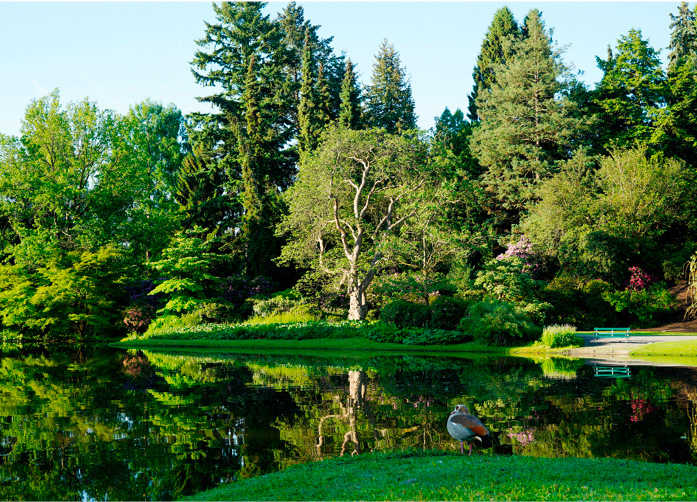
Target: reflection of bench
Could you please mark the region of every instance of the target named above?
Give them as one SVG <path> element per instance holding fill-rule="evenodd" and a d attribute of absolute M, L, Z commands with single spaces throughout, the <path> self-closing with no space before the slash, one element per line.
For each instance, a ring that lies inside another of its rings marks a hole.
<path fill-rule="evenodd" d="M 629 367 L 609 366 L 594 366 L 594 376 L 599 377 L 622 378 L 628 378 L 632 375 Z"/>
<path fill-rule="evenodd" d="M 594 330 L 594 339 L 597 339 L 599 337 L 625 337 L 625 341 L 627 341 L 630 335 L 630 328 L 599 328 L 595 327 Z"/>

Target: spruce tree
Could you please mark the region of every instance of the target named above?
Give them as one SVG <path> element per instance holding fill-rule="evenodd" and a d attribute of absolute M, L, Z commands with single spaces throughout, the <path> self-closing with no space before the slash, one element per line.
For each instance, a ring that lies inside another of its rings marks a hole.
<path fill-rule="evenodd" d="M 298 108 L 298 147 L 301 156 L 312 150 L 316 147 L 318 135 L 317 126 L 317 118 L 319 101 L 316 89 L 316 82 L 317 78 L 312 53 L 312 46 L 309 34 L 308 32 L 306 35 L 302 61 L 302 82 L 300 90 L 300 96 Z"/>
<path fill-rule="evenodd" d="M 675 71 L 679 65 L 688 58 L 697 54 L 697 18 L 694 11 L 690 11 L 689 6 L 687 2 L 682 2 L 678 9 L 678 15 L 670 14 L 671 22 L 670 26 L 671 30 L 671 34 L 670 43 L 668 47 L 670 51 L 669 56 L 668 73 Z"/>
<path fill-rule="evenodd" d="M 671 36 L 667 83 L 667 113 L 660 114 L 657 123 L 657 127 L 651 139 L 651 144 L 660 145 L 667 155 L 680 157 L 690 165 L 697 166 L 697 20 L 694 12 L 690 11 L 686 2 L 680 4 L 678 16 L 671 15 Z"/>
<path fill-rule="evenodd" d="M 346 64 L 340 97 L 341 105 L 340 103 L 339 123 L 341 126 L 352 129 L 359 129 L 361 124 L 361 109 L 360 92 L 353 64 L 349 58 Z"/>
<path fill-rule="evenodd" d="M 593 101 L 597 108 L 596 115 L 600 122 L 598 133 L 599 146 L 605 148 L 631 146 L 637 141 L 648 142 L 653 134 L 659 117 L 666 103 L 667 93 L 666 79 L 662 69 L 659 54 L 642 37 L 641 30 L 631 29 L 627 35 L 623 35 L 618 41 L 615 54 L 609 47 L 607 60 L 596 58 L 599 67 L 603 72 L 603 78 L 595 88 Z"/>
<path fill-rule="evenodd" d="M 537 10 L 532 10 L 525 19 L 527 36 L 517 41 L 511 40 L 515 47 L 505 49 L 513 54 L 506 66 L 495 66 L 496 81 L 486 97 L 480 95 L 478 99 L 480 126 L 473 131 L 471 149 L 485 170 L 482 181 L 489 198 L 489 210 L 495 220 L 495 224 L 505 229 L 518 222 L 521 213 L 535 198 L 535 189 L 538 183 L 554 172 L 555 162 L 568 156 L 572 139 L 581 125 L 571 116 L 568 101 L 560 98 L 570 77 Z"/>
<path fill-rule="evenodd" d="M 468 118 L 472 121 L 479 120 L 477 101 L 478 97 L 488 92 L 496 80 L 495 67 L 506 64 L 512 55 L 511 50 L 513 46 L 507 41 L 520 35 L 519 27 L 512 13 L 508 7 L 502 7 L 495 14 L 481 47 L 473 73 L 474 84 L 472 92 L 468 97 L 469 104 L 468 109 Z"/>
<path fill-rule="evenodd" d="M 401 65 L 399 54 L 388 41 L 384 40 L 376 57 L 376 61 L 373 66 L 373 71 L 371 82 L 367 89 L 366 96 L 367 100 L 366 113 L 367 122 L 370 127 L 381 127 L 392 133 L 416 127 L 415 105 L 412 96 L 411 86 L 406 76 L 406 71 Z"/>
<path fill-rule="evenodd" d="M 238 124 L 237 130 L 242 180 L 242 189 L 241 198 L 244 211 L 241 228 L 241 239 L 244 255 L 244 271 L 250 276 L 269 275 L 274 268 L 272 260 L 276 255 L 275 251 L 280 250 L 274 235 L 274 226 L 280 215 L 273 212 L 274 205 L 270 200 L 276 195 L 275 187 L 268 182 L 268 165 L 271 159 L 267 154 L 264 133 L 266 129 L 259 107 L 259 84 L 257 80 L 255 64 L 257 59 L 251 57 L 246 80 L 244 97 L 245 109 L 244 124 Z"/>

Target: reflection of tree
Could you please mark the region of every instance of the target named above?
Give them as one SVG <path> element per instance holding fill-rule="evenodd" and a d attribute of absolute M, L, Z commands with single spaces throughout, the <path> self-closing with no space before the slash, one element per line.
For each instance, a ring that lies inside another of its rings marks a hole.
<path fill-rule="evenodd" d="M 359 425 L 358 427 L 359 413 L 362 411 L 367 417 L 375 439 L 376 441 L 379 436 L 379 432 L 375 428 L 375 417 L 367 403 L 367 379 L 365 371 L 348 370 L 349 388 L 349 394 L 345 405 L 342 401 L 337 401 L 342 413 L 327 415 L 319 419 L 318 430 L 317 455 L 322 458 L 322 447 L 324 443 L 324 437 L 322 429 L 324 422 L 329 419 L 340 420 L 348 423 L 348 430 L 344 435 L 340 455 L 343 456 L 347 451 L 349 442 L 353 444 L 353 455 L 362 453 L 361 443 L 359 440 Z"/>
<path fill-rule="evenodd" d="M 405 356 L 365 358 L 361 360 L 310 358 L 178 356 L 147 352 L 101 352 L 87 346 L 78 353 L 72 348 L 61 351 L 14 352 L 0 359 L 0 415 L 11 418 L 0 422 L 0 461 L 5 479 L 17 479 L 12 485 L 0 484 L 0 499 L 75 499 L 80 498 L 143 499 L 172 499 L 224 482 L 271 472 L 295 464 L 343 454 L 413 448 L 460 449 L 445 430 L 445 421 L 455 402 L 466 401 L 507 449 L 522 455 L 635 458 L 656 461 L 688 462 L 697 460 L 697 387 L 689 372 L 662 374 L 660 369 L 640 369 L 629 379 L 613 381 L 594 378 L 591 366 L 579 367 L 574 380 L 546 378 L 538 364 L 512 359 L 458 359 Z"/>

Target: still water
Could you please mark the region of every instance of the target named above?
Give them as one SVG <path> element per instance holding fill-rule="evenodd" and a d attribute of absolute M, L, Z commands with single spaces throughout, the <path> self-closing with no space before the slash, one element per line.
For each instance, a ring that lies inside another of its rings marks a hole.
<path fill-rule="evenodd" d="M 511 454 L 556 457 L 609 457 L 697 464 L 697 369 L 652 367 L 600 367 L 580 361 L 553 359 L 538 362 L 522 358 L 455 358 L 406 355 L 339 357 L 235 354 L 217 355 L 125 351 L 106 347 L 66 346 L 48 348 L 3 349 L 0 361 L 0 500 L 78 500 L 171 499 L 221 484 L 279 470 L 291 465 L 336 456 L 391 449 L 424 449 L 459 450 L 459 444 L 448 435 L 444 422 L 455 404 L 466 403 L 492 431 L 497 444 L 494 449 L 474 451 L 476 455 Z"/>

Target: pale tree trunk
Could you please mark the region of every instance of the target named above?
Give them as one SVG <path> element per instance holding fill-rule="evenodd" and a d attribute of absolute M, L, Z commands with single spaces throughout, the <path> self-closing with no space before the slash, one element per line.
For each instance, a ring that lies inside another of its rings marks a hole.
<path fill-rule="evenodd" d="M 365 292 L 360 286 L 360 284 L 353 284 L 348 287 L 349 303 L 348 320 L 365 320 L 368 310 Z"/>

